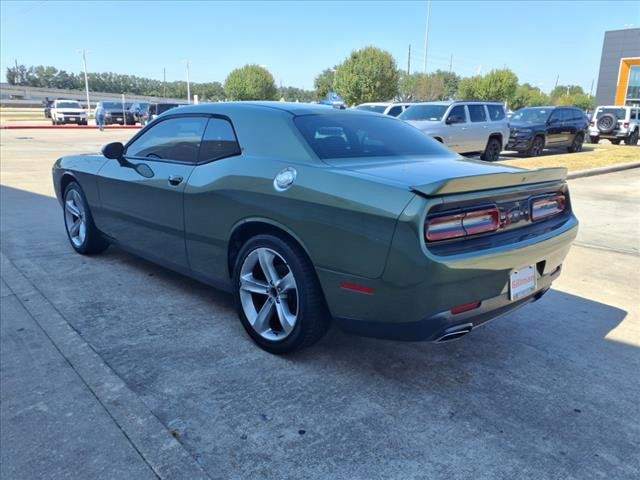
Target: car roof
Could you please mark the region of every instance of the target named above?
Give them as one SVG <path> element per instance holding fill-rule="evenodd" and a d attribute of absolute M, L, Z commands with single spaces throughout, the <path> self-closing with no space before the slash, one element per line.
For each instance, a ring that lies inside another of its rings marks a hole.
<path fill-rule="evenodd" d="M 409 102 L 366 102 L 360 104 L 356 106 L 356 108 L 362 106 L 386 106 L 403 105 L 411 103 Z"/>
<path fill-rule="evenodd" d="M 290 102 L 268 101 L 239 101 L 237 102 L 227 102 L 207 103 L 177 107 L 176 110 L 171 110 L 171 114 L 178 113 L 198 113 L 213 114 L 220 113 L 221 108 L 228 112 L 254 107 L 260 107 L 287 112 L 295 116 L 301 115 L 318 114 L 327 114 L 339 112 L 360 115 L 370 113 L 351 109 L 347 109 L 339 110 L 330 105 Z"/>

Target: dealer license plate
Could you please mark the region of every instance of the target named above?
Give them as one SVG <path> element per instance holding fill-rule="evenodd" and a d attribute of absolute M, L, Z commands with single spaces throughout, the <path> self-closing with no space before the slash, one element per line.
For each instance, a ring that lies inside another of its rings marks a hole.
<path fill-rule="evenodd" d="M 532 293 L 536 290 L 536 278 L 534 266 L 528 266 L 512 272 L 510 276 L 510 300 L 516 300 L 526 296 Z"/>

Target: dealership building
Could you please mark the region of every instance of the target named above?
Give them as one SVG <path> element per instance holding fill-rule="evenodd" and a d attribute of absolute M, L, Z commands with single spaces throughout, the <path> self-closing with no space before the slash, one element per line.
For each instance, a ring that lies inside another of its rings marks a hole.
<path fill-rule="evenodd" d="M 627 29 L 609 31 L 605 32 L 596 93 L 596 105 L 629 105 L 640 106 L 640 28 L 629 28 Z"/>

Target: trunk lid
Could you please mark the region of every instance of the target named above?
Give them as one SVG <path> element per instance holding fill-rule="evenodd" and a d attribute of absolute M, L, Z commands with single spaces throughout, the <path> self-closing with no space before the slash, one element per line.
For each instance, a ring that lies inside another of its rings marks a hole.
<path fill-rule="evenodd" d="M 567 172 L 566 168 L 558 167 L 532 170 L 458 157 L 448 156 L 444 157 L 411 157 L 392 160 L 380 158 L 330 160 L 332 165 L 349 171 L 359 176 L 374 177 L 379 181 L 401 185 L 425 196 L 435 196 L 530 184 L 565 180 Z"/>

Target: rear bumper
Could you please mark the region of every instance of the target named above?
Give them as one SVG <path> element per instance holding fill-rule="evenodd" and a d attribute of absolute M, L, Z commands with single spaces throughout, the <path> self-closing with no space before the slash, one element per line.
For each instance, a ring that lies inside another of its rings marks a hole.
<path fill-rule="evenodd" d="M 612 131 L 614 132 L 604 133 L 600 132 L 597 128 L 589 127 L 589 135 L 593 137 L 597 137 L 605 139 L 622 139 L 626 138 L 629 134 L 629 130 L 625 129 L 620 129 Z"/>

